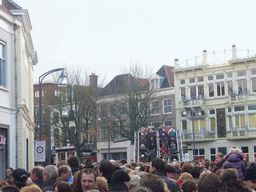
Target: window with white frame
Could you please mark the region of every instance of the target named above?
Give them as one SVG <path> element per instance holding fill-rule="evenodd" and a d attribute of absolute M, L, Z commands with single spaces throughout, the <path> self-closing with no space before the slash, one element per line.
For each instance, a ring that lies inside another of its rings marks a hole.
<path fill-rule="evenodd" d="M 256 67 L 255 69 L 251 69 L 251 75 L 256 75 Z"/>
<path fill-rule="evenodd" d="M 5 52 L 4 54 L 5 45 L 1 44 L 0 45 L 0 84 L 1 86 L 5 86 Z"/>
<path fill-rule="evenodd" d="M 185 80 L 183 79 L 181 80 L 180 81 L 181 86 L 182 85 L 185 84 Z"/>
<path fill-rule="evenodd" d="M 210 130 L 213 131 L 214 131 L 216 127 L 215 118 L 211 118 L 209 119 L 210 121 Z"/>
<path fill-rule="evenodd" d="M 227 126 L 229 130 L 232 130 L 233 123 L 232 122 L 232 116 L 227 116 Z"/>
<path fill-rule="evenodd" d="M 256 113 L 252 114 L 248 114 L 249 120 L 249 128 L 256 128 Z"/>
<path fill-rule="evenodd" d="M 170 99 L 164 99 L 163 102 L 163 113 L 166 114 L 172 113 L 172 100 Z"/>
<path fill-rule="evenodd" d="M 195 149 L 195 154 L 197 162 L 198 161 L 203 161 L 205 158 L 205 152 L 204 148 L 200 148 L 202 149 Z M 194 150 L 192 150 L 193 152 L 193 156 L 194 154 Z"/>
<path fill-rule="evenodd" d="M 211 75 L 212 76 L 208 76 L 208 81 L 212 81 L 213 80 L 213 76 Z"/>
<path fill-rule="evenodd" d="M 85 133 L 84 135 L 84 139 L 86 144 L 93 144 L 93 135 L 88 133 Z"/>
<path fill-rule="evenodd" d="M 198 81 L 199 83 L 204 81 L 204 77 L 198 77 Z"/>
<path fill-rule="evenodd" d="M 35 98 L 39 98 L 39 91 L 35 91 L 35 95 L 34 93 L 35 97 Z"/>
<path fill-rule="evenodd" d="M 235 115 L 234 118 L 235 116 L 235 127 L 236 129 L 245 128 L 245 115 L 243 114 L 239 115 Z"/>
<path fill-rule="evenodd" d="M 195 119 L 194 122 L 194 129 L 197 133 L 199 130 L 206 129 L 206 120 L 204 119 Z"/>
<path fill-rule="evenodd" d="M 220 74 L 216 75 L 216 80 L 223 79 L 224 79 L 224 74 Z"/>
<path fill-rule="evenodd" d="M 159 113 L 159 101 L 152 101 L 151 104 L 151 114 L 154 115 L 158 115 Z"/>
<path fill-rule="evenodd" d="M 101 135 L 100 135 L 102 140 L 109 138 L 108 137 L 108 127 L 106 126 L 108 126 L 107 122 L 102 122 L 101 125 Z"/>
<path fill-rule="evenodd" d="M 247 83 L 246 79 L 240 79 L 242 80 L 237 80 L 237 86 L 238 94 L 245 94 L 247 91 Z"/>
<path fill-rule="evenodd" d="M 251 87 L 252 93 L 256 93 L 256 78 L 252 78 L 251 81 Z"/>
<path fill-rule="evenodd" d="M 246 75 L 246 70 L 240 70 L 242 71 L 237 71 L 237 77 L 245 77 Z"/>
<path fill-rule="evenodd" d="M 211 161 L 215 161 L 216 153 L 216 148 L 210 148 L 210 159 Z"/>
<path fill-rule="evenodd" d="M 208 87 L 209 97 L 214 97 L 214 88 L 213 84 L 208 84 Z"/>
<path fill-rule="evenodd" d="M 181 96 L 181 100 L 184 100 L 186 96 L 185 87 L 181 87 L 180 90 Z"/>
<path fill-rule="evenodd" d="M 217 96 L 224 96 L 225 94 L 225 87 L 223 82 L 221 83 L 217 83 Z"/>
<path fill-rule="evenodd" d="M 110 107 L 110 116 L 113 116 L 111 117 L 116 116 L 116 104 L 111 104 Z"/>
<path fill-rule="evenodd" d="M 107 106 L 105 105 L 101 105 L 100 108 L 100 117 L 106 117 L 107 115 Z"/>
<path fill-rule="evenodd" d="M 159 89 L 160 88 L 160 84 L 159 79 L 153 79 L 151 80 L 150 81 L 151 89 Z"/>
<path fill-rule="evenodd" d="M 234 82 L 230 81 L 225 82 L 227 83 L 227 87 L 228 89 L 227 92 L 228 90 L 228 95 L 232 95 L 233 93 L 233 83 Z"/>
<path fill-rule="evenodd" d="M 226 75 L 227 78 L 232 78 L 232 72 L 228 72 Z"/>
<path fill-rule="evenodd" d="M 189 81 L 189 83 L 195 83 L 195 78 L 190 78 Z"/>
<path fill-rule="evenodd" d="M 125 137 L 123 136 L 126 135 L 127 127 L 127 121 L 125 120 L 121 120 L 120 123 L 120 129 L 121 137 Z"/>
<path fill-rule="evenodd" d="M 120 103 L 119 106 L 119 111 L 120 115 L 125 115 L 126 113 L 126 109 L 127 111 L 126 107 L 126 103 Z"/>
<path fill-rule="evenodd" d="M 182 120 L 181 123 L 182 128 L 181 126 L 182 130 L 182 131 L 187 132 L 187 121 L 186 120 Z"/>

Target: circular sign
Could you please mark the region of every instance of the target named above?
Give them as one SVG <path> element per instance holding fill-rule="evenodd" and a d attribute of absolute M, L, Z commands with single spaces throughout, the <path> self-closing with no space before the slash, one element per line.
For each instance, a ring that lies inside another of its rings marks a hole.
<path fill-rule="evenodd" d="M 42 146 L 38 146 L 36 150 L 38 154 L 39 154 L 43 153 L 44 149 Z"/>

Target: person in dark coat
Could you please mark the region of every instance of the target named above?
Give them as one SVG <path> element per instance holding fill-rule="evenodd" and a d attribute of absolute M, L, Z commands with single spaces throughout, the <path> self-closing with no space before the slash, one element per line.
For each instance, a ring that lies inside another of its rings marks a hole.
<path fill-rule="evenodd" d="M 170 191 L 171 192 L 176 192 L 180 191 L 180 187 L 177 181 L 174 180 L 167 177 L 164 173 L 165 164 L 164 161 L 159 158 L 154 158 L 156 159 L 153 159 L 150 165 L 150 171 L 151 173 L 159 176 L 164 179 L 165 183 L 166 183 L 168 188 Z"/>
<path fill-rule="evenodd" d="M 112 183 L 109 189 L 109 192 L 127 192 L 129 191 L 130 183 L 130 177 L 127 173 L 122 170 L 118 170 L 114 172 L 112 178 Z"/>
<path fill-rule="evenodd" d="M 102 176 L 106 178 L 107 180 L 108 186 L 109 188 L 112 182 L 111 179 L 114 172 L 114 168 L 113 164 L 112 164 L 108 161 L 103 161 L 100 163 L 99 170 L 99 176 Z"/>
<path fill-rule="evenodd" d="M 24 169 L 19 168 L 15 169 L 12 173 L 12 177 L 13 183 L 17 188 L 21 189 L 21 188 L 26 186 L 26 182 L 28 177 L 28 174 Z"/>
<path fill-rule="evenodd" d="M 35 166 L 31 171 L 30 177 L 33 183 L 34 182 L 41 190 L 43 187 L 44 182 L 43 179 L 43 174 L 44 168 L 40 166 Z"/>
<path fill-rule="evenodd" d="M 52 165 L 49 165 L 45 167 L 43 172 L 43 176 L 44 184 L 42 190 L 44 192 L 48 191 L 52 191 L 53 189 L 54 184 L 57 182 L 56 180 L 58 176 L 58 170 L 56 166 Z"/>
<path fill-rule="evenodd" d="M 232 148 L 231 147 L 230 152 L 225 158 L 227 160 L 223 163 L 222 168 L 224 168 L 228 166 L 230 166 L 237 169 L 239 179 L 242 180 L 244 175 L 246 171 L 246 166 L 244 161 L 243 160 L 244 158 L 242 154 L 241 155 L 242 151 L 240 149 L 236 148 Z"/>

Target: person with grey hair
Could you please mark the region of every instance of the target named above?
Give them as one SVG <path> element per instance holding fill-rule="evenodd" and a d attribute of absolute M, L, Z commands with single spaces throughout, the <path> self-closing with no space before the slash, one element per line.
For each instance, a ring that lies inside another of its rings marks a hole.
<path fill-rule="evenodd" d="M 130 177 L 130 189 L 136 188 L 136 187 L 140 186 L 140 182 L 141 178 L 139 175 L 129 175 Z"/>
<path fill-rule="evenodd" d="M 49 166 L 46 166 L 43 172 L 43 176 L 44 184 L 42 190 L 44 192 L 48 191 L 52 191 L 53 190 L 53 186 L 56 182 L 56 180 L 58 176 L 58 170 L 56 166 L 52 165 L 47 165 Z"/>

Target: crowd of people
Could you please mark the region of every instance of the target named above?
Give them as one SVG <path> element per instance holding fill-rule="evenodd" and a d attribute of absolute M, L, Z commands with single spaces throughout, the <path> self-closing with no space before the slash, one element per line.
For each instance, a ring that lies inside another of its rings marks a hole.
<path fill-rule="evenodd" d="M 160 158 L 165 160 L 168 161 L 173 161 L 174 159 L 178 159 L 178 155 L 176 136 L 176 132 L 173 128 L 169 127 L 161 126 L 158 128 L 153 127 L 155 126 L 150 126 L 146 127 L 142 127 L 139 134 L 140 155 L 140 162 L 149 162 L 157 156 L 157 151 L 159 146 Z M 157 144 L 157 137 L 159 141 L 159 145 L 158 147 Z"/>
<path fill-rule="evenodd" d="M 244 160 L 241 150 L 236 148 L 231 148 L 230 153 L 225 156 L 220 153 L 216 155 L 215 161 L 205 160 L 201 162 L 194 160 L 190 162 L 182 162 L 176 161 L 168 162 L 163 159 L 156 157 L 149 162 L 129 163 L 124 159 L 117 163 L 115 160 L 104 160 L 98 163 L 94 163 L 80 164 L 78 157 L 74 156 L 70 157 L 67 161 L 61 161 L 56 165 L 49 165 L 45 167 L 39 166 L 35 166 L 29 173 L 23 169 L 18 168 L 14 170 L 9 167 L 6 172 L 6 179 L 0 181 L 0 192 L 44 192 L 48 191 L 61 192 L 129 192 L 207 192 L 253 192 L 256 188 L 256 165 L 253 163 L 249 163 Z"/>

